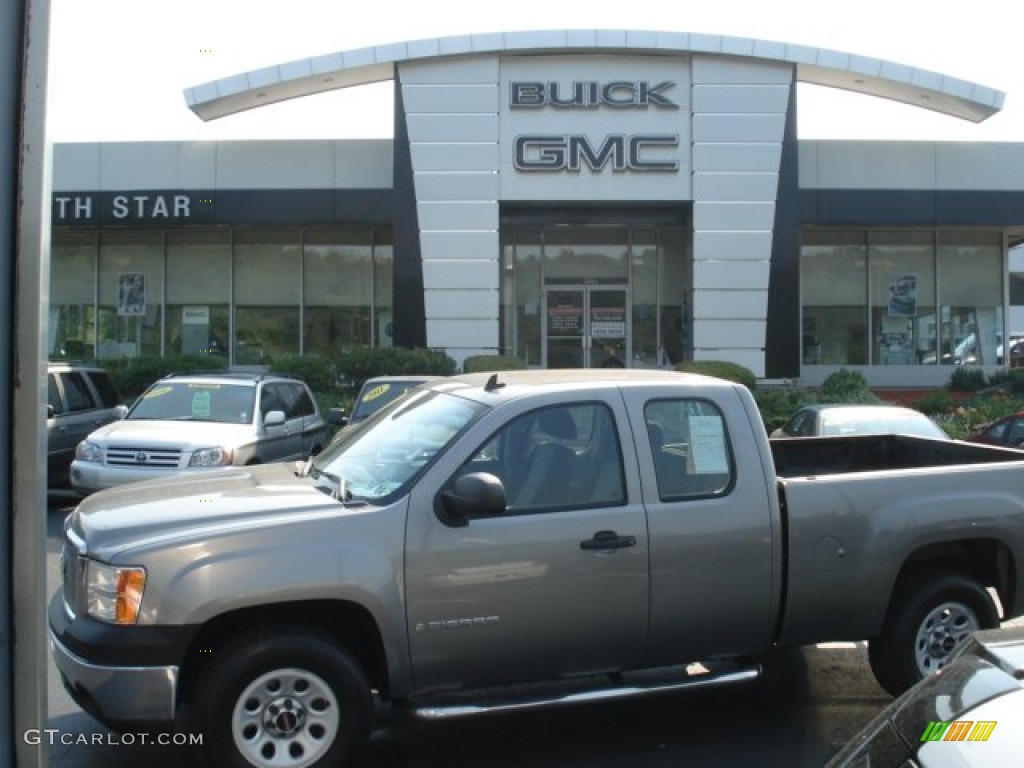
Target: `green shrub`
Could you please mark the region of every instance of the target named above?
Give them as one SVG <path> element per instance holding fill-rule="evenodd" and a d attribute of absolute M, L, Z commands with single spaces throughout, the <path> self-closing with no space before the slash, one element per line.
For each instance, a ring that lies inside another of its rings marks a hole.
<path fill-rule="evenodd" d="M 968 366 L 957 366 L 953 371 L 950 378 L 949 388 L 953 391 L 958 392 L 976 392 L 986 387 L 988 383 L 984 371 L 980 368 Z"/>
<path fill-rule="evenodd" d="M 528 368 L 525 363 L 519 356 L 496 355 L 478 355 L 467 357 L 464 362 L 462 368 L 465 373 L 472 373 L 496 371 L 521 370 Z"/>
<path fill-rule="evenodd" d="M 871 392 L 867 381 L 861 372 L 842 368 L 828 376 L 817 391 L 816 398 L 819 402 L 828 403 L 873 403 L 881 400 Z"/>
<path fill-rule="evenodd" d="M 346 388 L 357 390 L 367 378 L 385 375 L 411 375 L 415 374 L 449 376 L 456 372 L 456 362 L 442 350 L 434 350 L 419 348 L 377 347 L 353 350 L 342 354 L 337 358 L 337 368 Z"/>
<path fill-rule="evenodd" d="M 274 373 L 295 377 L 304 380 L 312 390 L 325 393 L 339 389 L 338 363 L 319 356 L 300 356 L 296 355 L 274 358 L 271 368 Z"/>
<path fill-rule="evenodd" d="M 165 357 L 131 357 L 103 359 L 98 361 L 106 370 L 125 403 L 130 403 L 155 381 L 169 374 L 199 371 L 224 370 L 227 364 L 225 358 L 194 355 L 182 355 Z"/>
<path fill-rule="evenodd" d="M 918 410 L 929 415 L 936 415 L 949 413 L 953 409 L 954 405 L 953 399 L 947 391 L 943 390 L 935 390 L 925 395 L 918 400 L 914 407 Z"/>
<path fill-rule="evenodd" d="M 756 377 L 751 370 L 741 365 L 726 361 L 700 360 L 702 361 L 684 361 L 675 366 L 675 371 L 706 375 L 724 379 L 742 384 L 752 391 L 756 390 Z"/>
<path fill-rule="evenodd" d="M 1003 389 L 1019 395 L 1024 394 L 1024 369 L 1012 369 L 1010 370 L 1000 370 L 993 373 L 988 377 L 989 384 L 993 386 L 998 386 Z"/>
<path fill-rule="evenodd" d="M 799 387 L 788 387 L 760 388 L 753 393 L 766 429 L 769 433 L 786 423 L 793 414 L 804 405 L 814 402 L 814 396 L 806 390 Z"/>

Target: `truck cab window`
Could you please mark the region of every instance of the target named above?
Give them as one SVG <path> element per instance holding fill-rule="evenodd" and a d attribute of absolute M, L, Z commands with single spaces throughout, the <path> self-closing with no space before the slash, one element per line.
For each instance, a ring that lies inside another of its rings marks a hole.
<path fill-rule="evenodd" d="M 495 474 L 504 484 L 509 513 L 619 505 L 626 503 L 620 446 L 613 416 L 607 407 L 599 402 L 542 408 L 517 417 L 491 438 L 458 473 L 483 471 Z"/>
<path fill-rule="evenodd" d="M 733 484 L 733 464 L 724 419 L 716 406 L 707 401 L 690 399 L 652 401 L 646 404 L 644 412 L 657 482 L 659 497 L 663 502 L 689 498 L 725 495 Z"/>

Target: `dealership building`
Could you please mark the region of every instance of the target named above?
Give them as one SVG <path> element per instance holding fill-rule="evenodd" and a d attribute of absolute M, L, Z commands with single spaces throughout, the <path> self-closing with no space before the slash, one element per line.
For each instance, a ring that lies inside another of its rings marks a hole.
<path fill-rule="evenodd" d="M 978 123 L 1001 109 L 1004 94 L 963 80 L 852 54 L 752 39 L 668 32 L 560 30 L 432 39 L 343 52 L 287 63 L 191 88 L 185 94 L 188 106 L 203 120 L 319 92 L 392 80 L 394 84 L 394 139 L 56 144 L 54 149 L 49 354 L 97 358 L 188 353 L 223 355 L 235 366 L 261 365 L 282 354 L 333 355 L 355 347 L 393 345 L 441 348 L 458 361 L 477 354 L 517 355 L 531 367 L 663 367 L 688 359 L 733 360 L 769 380 L 797 378 L 812 386 L 837 368 L 855 368 L 880 387 L 944 385 L 955 364 L 979 364 L 991 371 L 1009 363 L 1009 340 L 1024 324 L 1016 321 L 1017 243 L 1024 239 L 1024 144 L 797 140 L 796 84 L 811 83 L 894 100 Z"/>

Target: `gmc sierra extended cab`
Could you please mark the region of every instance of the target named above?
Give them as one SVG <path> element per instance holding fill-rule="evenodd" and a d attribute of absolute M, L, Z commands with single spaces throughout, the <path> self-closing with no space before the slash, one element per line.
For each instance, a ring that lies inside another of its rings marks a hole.
<path fill-rule="evenodd" d="M 64 525 L 63 584 L 49 607 L 52 652 L 67 688 L 82 707 L 113 728 L 166 727 L 183 717 L 203 738 L 204 759 L 215 766 L 344 766 L 370 732 L 375 706 L 391 703 L 434 718 L 752 680 L 772 649 L 828 641 L 869 641 L 871 667 L 882 685 L 895 694 L 940 667 L 971 633 L 1024 613 L 1024 463 L 1016 450 L 896 435 L 769 441 L 750 391 L 728 381 L 671 372 L 606 370 L 482 373 L 439 380 L 390 405 L 310 462 L 231 468 L 102 491 L 82 501 Z"/>

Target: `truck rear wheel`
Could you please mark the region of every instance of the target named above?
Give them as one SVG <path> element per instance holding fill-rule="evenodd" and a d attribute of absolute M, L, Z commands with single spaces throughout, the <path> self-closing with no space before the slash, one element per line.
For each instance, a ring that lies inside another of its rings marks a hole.
<path fill-rule="evenodd" d="M 193 701 L 194 729 L 203 734 L 203 756 L 207 765 L 243 768 L 320 768 L 344 766 L 367 739 L 373 707 L 369 684 L 361 668 L 341 645 L 326 634 L 297 628 L 251 633 L 215 651 L 218 658 L 211 669 L 203 671 Z"/>
<path fill-rule="evenodd" d="M 872 671 L 881 686 L 892 695 L 897 696 L 923 678 L 942 668 L 973 631 L 996 627 L 999 623 L 998 611 L 990 595 L 983 586 L 971 578 L 950 572 L 922 571 L 910 577 L 898 587 L 880 635 L 870 641 L 868 657 Z"/>

